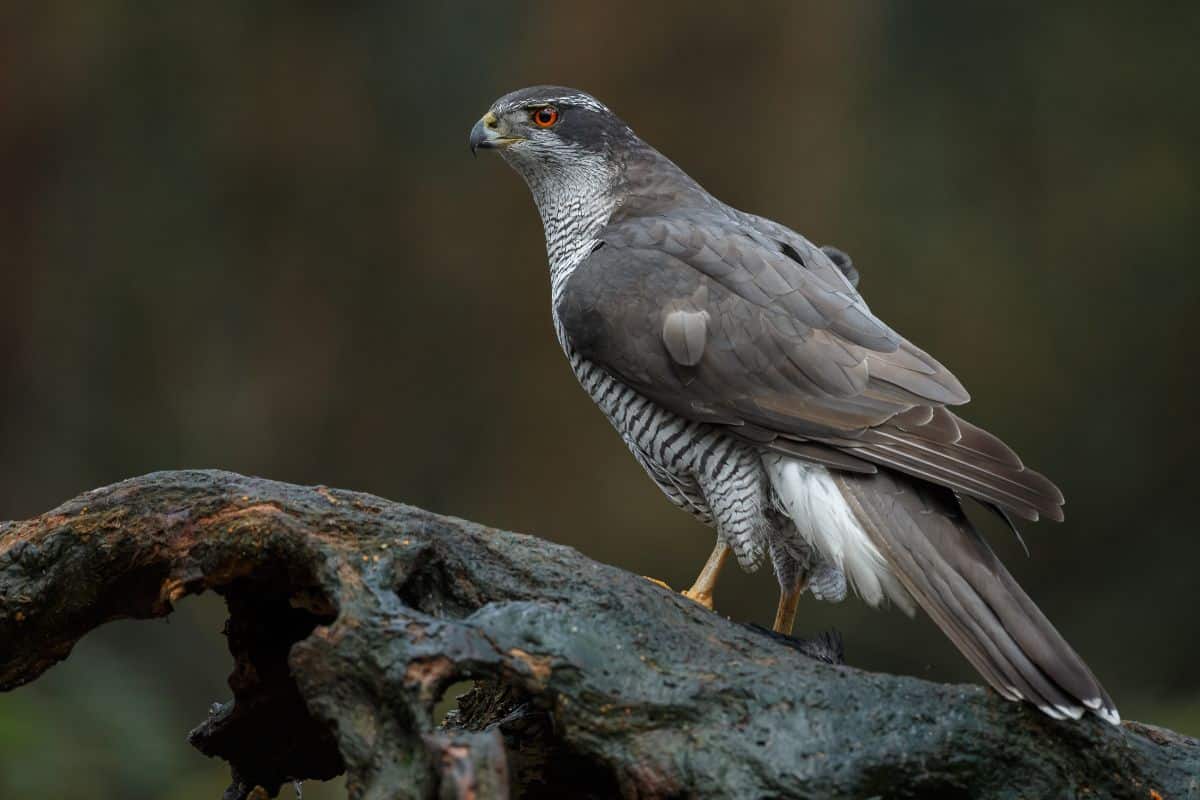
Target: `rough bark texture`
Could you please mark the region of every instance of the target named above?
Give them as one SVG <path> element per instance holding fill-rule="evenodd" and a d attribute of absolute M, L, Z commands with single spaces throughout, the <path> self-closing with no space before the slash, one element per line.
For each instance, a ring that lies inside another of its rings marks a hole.
<path fill-rule="evenodd" d="M 1134 722 L 1115 728 L 1097 721 L 1056 722 L 974 686 L 942 685 L 822 663 L 829 642 L 796 643 L 729 621 L 642 579 L 538 538 L 491 529 L 359 493 L 282 484 L 223 472 L 155 473 L 88 493 L 34 520 L 0 525 L 0 690 L 23 685 L 66 656 L 80 636 L 110 619 L 162 617 L 184 595 L 212 589 L 226 597 L 230 613 L 227 634 L 236 665 L 230 683 L 234 697 L 190 734 L 196 748 L 230 762 L 234 780 L 225 797 L 244 798 L 261 785 L 272 796 L 286 781 L 346 774 L 351 798 L 632 797 L 952 797 L 995 798 L 1091 797 L 1190 798 L 1200 796 L 1200 741 Z M 432 711 L 447 686 L 469 678 L 477 684 L 440 728 Z"/>

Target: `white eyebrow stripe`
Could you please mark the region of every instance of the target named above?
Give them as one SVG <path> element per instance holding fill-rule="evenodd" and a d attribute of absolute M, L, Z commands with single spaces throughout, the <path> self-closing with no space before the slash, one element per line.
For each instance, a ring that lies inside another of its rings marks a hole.
<path fill-rule="evenodd" d="M 507 111 L 522 107 L 532 102 L 540 105 L 557 104 L 573 105 L 600 112 L 609 112 L 610 109 L 589 95 L 581 94 L 535 99 L 531 98 L 527 101 L 507 105 L 497 111 Z"/>
<path fill-rule="evenodd" d="M 596 111 L 608 111 L 609 109 L 598 101 L 587 95 L 578 94 L 549 99 L 548 102 L 581 106 Z"/>

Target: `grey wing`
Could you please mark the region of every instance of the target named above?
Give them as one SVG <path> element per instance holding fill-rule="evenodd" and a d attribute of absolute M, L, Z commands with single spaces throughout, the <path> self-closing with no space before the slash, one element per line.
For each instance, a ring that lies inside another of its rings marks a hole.
<path fill-rule="evenodd" d="M 1000 440 L 954 416 L 945 406 L 967 402 L 967 392 L 946 368 L 875 318 L 841 269 L 820 249 L 779 225 L 793 237 L 783 242 L 718 210 L 708 209 L 622 220 L 603 230 L 598 247 L 573 273 L 559 301 L 558 313 L 573 348 L 629 385 L 685 418 L 727 426 L 730 432 L 774 449 L 843 469 L 868 472 L 885 465 L 981 499 L 1029 520 L 1041 514 L 1061 520 L 1062 496 L 1050 481 L 1025 466 Z"/>

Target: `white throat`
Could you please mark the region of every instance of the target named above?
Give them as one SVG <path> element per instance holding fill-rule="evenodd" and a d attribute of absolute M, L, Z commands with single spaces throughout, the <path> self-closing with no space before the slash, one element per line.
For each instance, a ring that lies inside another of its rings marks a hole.
<path fill-rule="evenodd" d="M 595 244 L 597 235 L 611 217 L 616 205 L 612 189 L 615 178 L 613 167 L 601 156 L 576 150 L 568 160 L 544 159 L 544 154 L 524 154 L 519 144 L 504 151 L 504 158 L 526 179 L 543 222 L 552 283 L 552 303 L 556 304 L 567 279 Z"/>

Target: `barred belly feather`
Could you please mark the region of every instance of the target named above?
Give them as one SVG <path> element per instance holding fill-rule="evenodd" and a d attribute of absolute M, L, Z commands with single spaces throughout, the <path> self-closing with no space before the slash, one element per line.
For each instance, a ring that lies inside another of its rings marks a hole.
<path fill-rule="evenodd" d="M 605 414 L 644 469 L 672 503 L 692 513 L 700 521 L 716 527 L 720 536 L 733 550 L 743 569 L 756 570 L 763 560 L 767 535 L 765 513 L 770 504 L 767 481 L 757 450 L 705 424 L 688 421 L 668 411 L 618 381 L 564 346 L 579 382 Z"/>

